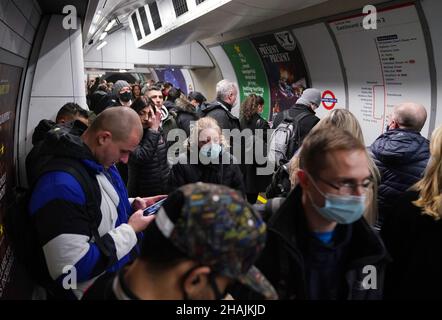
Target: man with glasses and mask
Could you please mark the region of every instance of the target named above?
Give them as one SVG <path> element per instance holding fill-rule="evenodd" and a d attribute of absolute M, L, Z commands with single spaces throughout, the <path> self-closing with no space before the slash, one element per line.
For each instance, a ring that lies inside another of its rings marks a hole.
<path fill-rule="evenodd" d="M 277 295 L 273 287 L 253 264 L 264 246 L 266 234 L 266 226 L 262 219 L 242 197 L 237 191 L 221 185 L 198 183 L 186 185 L 171 193 L 156 215 L 155 221 L 145 231 L 140 255 L 134 262 L 116 275 L 107 275 L 98 280 L 87 292 L 83 299 L 94 300 L 181 300 L 200 300 L 223 299 L 229 291 L 228 287 L 236 281 L 246 285 L 267 299 L 276 299 Z"/>
<path fill-rule="evenodd" d="M 381 240 L 362 217 L 367 204 L 366 194 L 372 184 L 365 147 L 349 133 L 333 126 L 310 133 L 304 140 L 300 154 L 300 168 L 298 172 L 299 185 L 289 194 L 286 200 L 268 223 L 269 231 L 265 249 L 256 264 L 273 285 L 281 299 L 340 300 L 351 300 L 382 299 L 384 269 L 388 255 Z M 251 297 L 250 292 L 240 288 L 237 296 Z"/>

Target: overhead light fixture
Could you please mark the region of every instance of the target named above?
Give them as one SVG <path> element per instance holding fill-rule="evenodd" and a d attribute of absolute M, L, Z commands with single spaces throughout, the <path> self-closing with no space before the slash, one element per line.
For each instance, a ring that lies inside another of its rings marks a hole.
<path fill-rule="evenodd" d="M 107 32 L 113 27 L 116 22 L 116 19 L 112 19 L 108 24 L 106 28 L 105 27 L 105 32 Z"/>
<path fill-rule="evenodd" d="M 103 32 L 100 37 L 99 40 L 101 41 L 107 36 L 107 32 Z"/>
<path fill-rule="evenodd" d="M 94 16 L 94 17 L 92 21 L 93 24 L 97 24 L 98 21 L 101 15 L 101 11 L 98 11 Z"/>
<path fill-rule="evenodd" d="M 127 71 L 128 70 L 120 69 L 119 72 L 122 73 L 126 73 Z"/>
<path fill-rule="evenodd" d="M 103 48 L 103 47 L 107 45 L 107 43 L 108 42 L 104 41 L 99 45 L 98 45 L 96 49 L 99 50 Z"/>

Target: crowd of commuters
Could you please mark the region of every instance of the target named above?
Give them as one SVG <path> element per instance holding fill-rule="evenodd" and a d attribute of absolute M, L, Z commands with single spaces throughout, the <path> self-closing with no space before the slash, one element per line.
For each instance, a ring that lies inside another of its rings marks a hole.
<path fill-rule="evenodd" d="M 356 117 L 346 109 L 335 109 L 319 120 L 314 111 L 321 105 L 321 92 L 314 88 L 305 89 L 295 105 L 275 116 L 272 127 L 262 115 L 266 103 L 261 95 L 247 95 L 240 105 L 238 118 L 231 110 L 238 104 L 238 87 L 228 79 L 217 83 L 215 100 L 209 103 L 203 93 L 194 91 L 187 95 L 169 83 L 151 81 L 142 85 L 119 80 L 112 84 L 98 78 L 88 88 L 89 113 L 73 103 L 63 106 L 55 121 L 42 120 L 34 132 L 32 150 L 26 163 L 29 183 L 32 187 L 29 211 L 43 258 L 41 268 L 46 276 L 40 286 L 45 288 L 47 298 L 59 299 L 254 299 L 368 300 L 389 298 L 436 297 L 442 281 L 438 268 L 442 266 L 440 250 L 442 205 L 442 127 L 435 129 L 430 142 L 420 134 L 427 117 L 424 106 L 410 102 L 396 105 L 388 119 L 386 131 L 369 146 L 365 145 L 363 133 Z M 261 161 L 260 151 L 266 160 L 273 150 L 282 154 L 270 172 L 259 174 L 271 161 Z M 78 285 L 74 288 L 65 286 L 67 264 L 76 270 Z M 144 210 L 161 199 L 166 199 L 155 215 L 145 215 Z M 262 207 L 256 205 L 259 195 L 266 196 L 271 212 L 261 212 Z M 61 159 L 66 163 L 53 170 L 46 169 Z"/>

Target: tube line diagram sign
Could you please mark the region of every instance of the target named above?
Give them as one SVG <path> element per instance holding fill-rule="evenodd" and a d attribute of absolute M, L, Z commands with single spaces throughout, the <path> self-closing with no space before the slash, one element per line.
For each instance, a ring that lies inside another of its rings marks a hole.
<path fill-rule="evenodd" d="M 366 143 L 371 144 L 385 129 L 387 122 L 387 116 L 391 113 L 394 106 L 402 102 L 413 101 L 423 104 L 427 109 L 429 120 L 431 107 L 431 94 L 429 64 L 422 27 L 415 7 L 412 3 L 379 10 L 377 18 L 377 29 L 365 30 L 362 25 L 363 15 L 346 18 L 335 21 L 329 23 L 336 37 L 338 45 L 341 51 L 349 85 L 349 109 L 359 120 L 363 130 Z M 422 135 L 428 136 L 428 120 L 422 131 Z"/>

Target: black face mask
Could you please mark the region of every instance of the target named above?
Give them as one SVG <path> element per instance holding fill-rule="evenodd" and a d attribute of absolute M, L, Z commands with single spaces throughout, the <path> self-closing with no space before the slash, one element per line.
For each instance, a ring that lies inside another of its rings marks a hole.
<path fill-rule="evenodd" d="M 132 98 L 132 93 L 130 92 L 125 92 L 121 94 L 120 93 L 120 97 L 119 99 L 123 102 L 129 102 Z"/>

